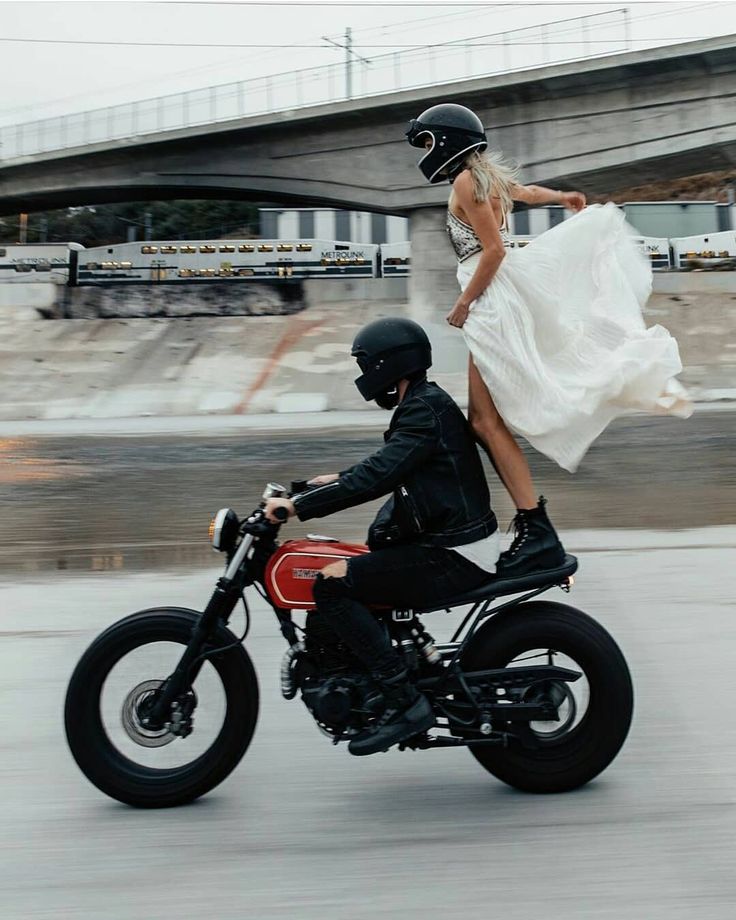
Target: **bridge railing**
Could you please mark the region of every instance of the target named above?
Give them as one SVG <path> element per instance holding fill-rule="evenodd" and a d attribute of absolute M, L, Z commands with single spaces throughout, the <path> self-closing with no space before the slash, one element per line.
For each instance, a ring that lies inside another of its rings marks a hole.
<path fill-rule="evenodd" d="M 249 116 L 293 110 L 351 98 L 359 98 L 521 70 L 553 63 L 584 59 L 629 50 L 628 9 L 620 9 L 387 54 L 352 63 L 349 79 L 344 62 L 213 86 L 13 125 L 0 127 L 0 164 L 6 165 L 25 156 L 139 137 L 192 126 L 225 122 Z"/>

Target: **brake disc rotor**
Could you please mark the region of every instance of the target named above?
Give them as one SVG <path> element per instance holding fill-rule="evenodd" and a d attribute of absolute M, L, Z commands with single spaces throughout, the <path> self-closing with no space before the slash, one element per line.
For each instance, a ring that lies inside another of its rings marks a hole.
<path fill-rule="evenodd" d="M 166 727 L 156 730 L 149 729 L 142 725 L 140 715 L 140 710 L 144 702 L 154 694 L 163 684 L 164 680 L 148 680 L 140 683 L 129 692 L 123 703 L 121 714 L 122 725 L 129 738 L 137 744 L 149 748 L 164 746 L 174 741 L 177 736 Z"/>

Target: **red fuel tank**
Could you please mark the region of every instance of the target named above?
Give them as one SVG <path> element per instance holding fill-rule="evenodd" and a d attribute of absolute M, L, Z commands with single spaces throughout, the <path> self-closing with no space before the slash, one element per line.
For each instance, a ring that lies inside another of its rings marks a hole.
<path fill-rule="evenodd" d="M 273 603 L 280 608 L 288 609 L 309 610 L 315 607 L 312 592 L 312 587 L 318 573 L 326 566 L 340 559 L 347 558 L 368 552 L 367 546 L 360 544 L 351 544 L 329 540 L 307 539 L 287 541 L 276 551 L 269 561 L 265 573 L 266 590 Z"/>

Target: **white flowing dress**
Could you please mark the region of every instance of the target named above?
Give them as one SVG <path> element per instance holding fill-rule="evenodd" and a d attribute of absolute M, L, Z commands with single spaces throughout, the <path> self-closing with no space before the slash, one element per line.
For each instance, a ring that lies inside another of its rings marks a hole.
<path fill-rule="evenodd" d="M 592 442 L 614 418 L 637 411 L 689 417 L 693 407 L 683 386 L 674 378 L 682 369 L 677 342 L 661 324 L 646 328 L 641 312 L 651 292 L 651 265 L 632 240 L 633 231 L 618 208 L 610 203 L 590 206 L 542 234 L 522 248 L 509 248 L 489 287 L 472 304 L 463 331 L 468 348 L 502 418 L 516 432 L 567 471 L 574 472 Z M 457 278 L 463 290 L 469 282 L 480 258 L 480 244 L 471 227 L 448 211 L 448 230 L 458 258 Z"/>

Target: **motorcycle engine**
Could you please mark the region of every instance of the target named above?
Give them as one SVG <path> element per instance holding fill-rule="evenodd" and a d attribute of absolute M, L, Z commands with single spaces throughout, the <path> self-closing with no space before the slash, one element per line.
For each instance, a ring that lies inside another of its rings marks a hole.
<path fill-rule="evenodd" d="M 305 625 L 304 652 L 300 657 L 295 676 L 305 704 L 323 731 L 332 736 L 351 734 L 362 729 L 366 723 L 366 718 L 382 711 L 383 698 L 358 658 L 333 631 L 321 613 L 314 611 L 308 614 Z"/>
<path fill-rule="evenodd" d="M 305 678 L 301 688 L 303 701 L 323 731 L 331 736 L 352 734 L 364 728 L 368 717 L 379 715 L 384 706 L 383 697 L 368 676 L 351 674 L 342 676 L 323 678 L 316 676 Z"/>
<path fill-rule="evenodd" d="M 330 678 L 313 688 L 304 688 L 303 695 L 304 701 L 319 722 L 341 730 L 349 722 L 352 708 L 355 688 L 354 682 L 350 679 L 336 678 Z"/>

